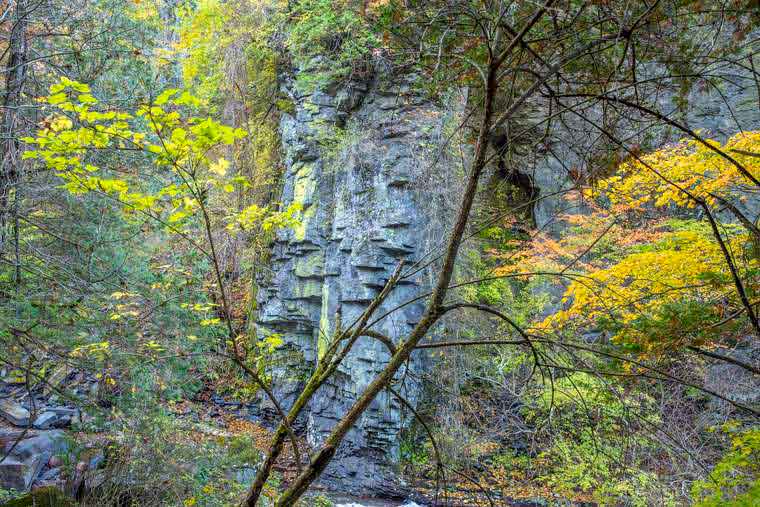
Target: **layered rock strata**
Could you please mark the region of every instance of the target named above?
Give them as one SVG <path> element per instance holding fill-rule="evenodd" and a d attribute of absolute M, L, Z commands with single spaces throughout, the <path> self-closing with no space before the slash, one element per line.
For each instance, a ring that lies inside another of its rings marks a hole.
<path fill-rule="evenodd" d="M 334 330 L 336 315 L 339 311 L 344 326 L 353 322 L 376 296 L 402 260 L 413 275 L 402 279 L 376 315 L 380 315 L 422 294 L 430 288 L 431 268 L 412 270 L 416 262 L 425 263 L 440 250 L 445 231 L 447 197 L 454 170 L 445 132 L 455 114 L 430 102 L 419 93 L 412 78 L 377 78 L 369 83 L 356 83 L 308 93 L 300 92 L 291 80 L 283 85 L 294 106 L 291 112 L 282 116 L 281 131 L 285 168 L 282 206 L 298 202 L 302 207 L 297 228 L 279 233 L 272 252 L 270 277 L 259 289 L 258 337 L 278 334 L 285 342 L 271 358 L 274 392 L 286 407 L 292 404 Z M 400 402 L 387 391 L 377 398 L 349 434 L 323 477 L 332 486 L 348 491 L 384 490 L 398 447 L 399 433 L 404 423 Z M 332 379 L 317 392 L 299 425 L 311 444 L 318 445 L 389 359 L 389 350 L 377 340 L 361 338 Z M 372 327 L 395 341 L 404 337 L 420 319 L 424 308 L 424 299 L 401 307 Z M 416 376 L 426 365 L 422 354 L 414 356 L 399 374 L 400 390 L 414 404 L 421 390 Z M 262 399 L 262 414 L 276 420 L 273 409 Z"/>

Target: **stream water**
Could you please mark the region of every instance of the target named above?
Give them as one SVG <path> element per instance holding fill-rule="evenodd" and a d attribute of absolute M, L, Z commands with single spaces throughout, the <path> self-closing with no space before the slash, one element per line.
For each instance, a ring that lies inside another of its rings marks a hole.
<path fill-rule="evenodd" d="M 424 507 L 426 506 L 410 501 L 403 502 L 373 499 L 345 496 L 333 496 L 332 499 L 334 502 L 336 507 Z"/>

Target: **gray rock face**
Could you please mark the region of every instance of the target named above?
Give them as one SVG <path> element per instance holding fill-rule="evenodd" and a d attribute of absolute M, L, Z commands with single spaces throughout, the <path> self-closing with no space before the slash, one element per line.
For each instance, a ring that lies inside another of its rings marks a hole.
<path fill-rule="evenodd" d="M 685 94 L 679 92 L 678 82 L 667 78 L 669 71 L 662 65 L 650 62 L 641 66 L 639 79 L 644 83 L 638 90 L 639 96 L 647 107 L 672 118 L 690 129 L 701 132 L 703 136 L 723 142 L 738 132 L 760 130 L 760 102 L 759 89 L 751 71 L 747 67 L 747 54 L 736 54 L 737 65 L 727 65 L 720 59 L 697 68 L 700 73 L 712 76 L 709 82 L 703 79 L 693 82 Z M 536 226 L 556 233 L 563 229 L 562 222 L 556 220 L 557 214 L 576 211 L 585 207 L 579 200 L 569 200 L 559 193 L 574 186 L 568 175 L 574 171 L 579 174 L 600 173 L 600 155 L 620 150 L 601 134 L 591 123 L 583 121 L 571 114 L 553 129 L 551 149 L 535 153 L 526 163 L 543 198 L 534 205 Z M 579 107 L 591 121 L 606 128 L 629 145 L 637 144 L 647 153 L 689 136 L 674 127 L 666 126 L 654 116 L 630 110 L 613 125 L 607 125 L 601 106 Z M 754 219 L 760 214 L 760 203 L 755 199 L 737 204 Z M 730 38 L 733 28 L 727 24 L 721 36 L 724 44 Z M 747 36 L 747 40 L 758 40 L 760 30 L 756 30 Z M 538 103 L 539 118 L 549 108 Z M 715 34 L 695 34 L 695 41 L 701 37 L 714 38 Z M 632 101 L 630 90 L 619 95 Z M 567 100 L 566 105 L 578 105 Z M 678 103 L 687 104 L 684 109 Z"/>
<path fill-rule="evenodd" d="M 705 387 L 728 398 L 748 406 L 757 406 L 760 401 L 760 380 L 756 375 L 740 366 L 725 362 L 714 362 L 705 373 Z M 760 364 L 760 344 L 752 335 L 741 340 L 734 349 L 722 349 L 717 351 L 723 355 L 756 367 Z M 716 420 L 721 421 L 729 417 L 736 409 L 728 403 L 718 399 L 711 399 L 712 412 Z"/>
<path fill-rule="evenodd" d="M 392 85 L 379 79 L 372 83 L 344 85 L 331 93 L 320 91 L 304 95 L 294 90 L 289 81 L 283 86 L 295 104 L 295 112 L 282 116 L 281 129 L 286 169 L 281 200 L 284 206 L 296 202 L 302 205 L 299 227 L 279 234 L 273 249 L 270 279 L 259 289 L 258 337 L 278 333 L 285 342 L 274 354 L 271 372 L 276 395 L 287 408 L 294 400 L 334 330 L 336 312 L 340 309 L 344 326 L 353 322 L 379 292 L 401 260 L 409 267 L 425 256 L 444 236 L 446 192 L 451 192 L 442 179 L 451 177 L 451 160 L 441 149 L 444 126 L 457 114 L 431 104 L 414 92 L 413 82 L 395 77 Z M 386 392 L 378 397 L 349 434 L 322 478 L 332 486 L 348 491 L 382 490 L 398 448 L 398 434 L 404 423 L 399 401 Z M 318 445 L 388 360 L 390 352 L 377 340 L 362 337 L 331 380 L 317 392 L 299 425 L 312 445 Z M 397 342 L 419 321 L 424 308 L 422 301 L 407 305 L 372 327 Z M 400 283 L 376 315 L 380 315 L 430 288 L 430 272 L 425 268 Z M 415 379 L 401 370 L 405 383 L 399 388 L 414 404 L 420 390 Z M 409 374 L 426 367 L 421 354 L 408 363 Z M 276 421 L 275 412 L 265 399 L 260 402 L 263 415 Z"/>

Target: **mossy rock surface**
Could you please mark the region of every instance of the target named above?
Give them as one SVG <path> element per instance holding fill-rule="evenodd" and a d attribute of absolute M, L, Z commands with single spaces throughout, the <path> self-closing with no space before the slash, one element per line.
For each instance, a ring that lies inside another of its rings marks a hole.
<path fill-rule="evenodd" d="M 0 507 L 75 507 L 76 503 L 72 499 L 67 496 L 60 490 L 54 487 L 44 487 L 33 491 L 21 497 L 12 500 L 3 504 Z"/>

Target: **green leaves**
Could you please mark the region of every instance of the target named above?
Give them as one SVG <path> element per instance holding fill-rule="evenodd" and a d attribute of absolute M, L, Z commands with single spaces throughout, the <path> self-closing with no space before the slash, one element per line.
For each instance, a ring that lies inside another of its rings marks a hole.
<path fill-rule="evenodd" d="M 722 426 L 722 431 L 730 437 L 731 447 L 723 456 L 714 468 L 708 479 L 697 481 L 693 484 L 692 494 L 696 500 L 696 505 L 703 507 L 717 507 L 721 506 L 748 507 L 755 505 L 760 491 L 760 481 L 758 477 L 760 473 L 760 429 L 756 428 L 743 429 L 736 421 L 730 421 Z"/>
<path fill-rule="evenodd" d="M 368 56 L 371 50 L 380 44 L 365 20 L 346 1 L 320 0 L 299 0 L 292 3 L 286 19 L 288 35 L 286 43 L 291 54 L 303 65 L 311 65 L 314 57 L 329 55 L 329 65 L 324 65 L 298 74 L 297 86 L 304 91 L 309 91 L 322 86 L 331 80 L 343 78 L 362 68 L 361 61 Z"/>
<path fill-rule="evenodd" d="M 51 95 L 46 99 L 49 104 L 56 105 L 63 103 L 63 102 L 67 101 L 68 98 L 67 94 L 62 92 L 63 93 L 59 93 Z"/>
<path fill-rule="evenodd" d="M 152 104 L 144 104 L 132 112 L 90 109 L 99 102 L 91 95 L 87 85 L 64 78 L 50 88 L 50 95 L 41 100 L 54 108 L 46 124 L 34 137 L 23 138 L 24 142 L 37 148 L 25 151 L 24 158 L 39 161 L 58 175 L 63 181 L 62 188 L 74 194 L 97 192 L 117 198 L 128 212 L 141 211 L 148 212 L 157 218 L 161 216 L 170 224 L 183 223 L 197 212 L 199 201 L 210 188 L 230 193 L 249 185 L 246 178 L 233 174 L 230 162 L 222 157 L 211 155 L 217 147 L 231 145 L 248 135 L 245 130 L 224 125 L 211 118 L 201 118 L 188 114 L 201 102 L 185 90 L 168 89 L 161 93 Z M 132 177 L 110 167 L 102 167 L 89 162 L 101 150 L 138 152 L 159 171 L 155 172 L 159 185 L 147 185 L 139 175 Z M 267 229 L 288 222 L 283 216 L 278 215 L 267 222 Z M 250 210 L 243 213 L 240 223 L 252 227 Z M 269 219 L 268 213 L 255 214 L 262 221 Z"/>
<path fill-rule="evenodd" d="M 275 333 L 267 336 L 261 340 L 257 342 L 257 346 L 261 349 L 265 350 L 269 353 L 271 353 L 278 348 L 284 344 L 284 341 L 280 334 Z"/>
<path fill-rule="evenodd" d="M 168 89 L 163 92 L 156 98 L 154 102 L 157 106 L 161 106 L 167 103 L 171 97 L 180 91 L 177 89 Z"/>

